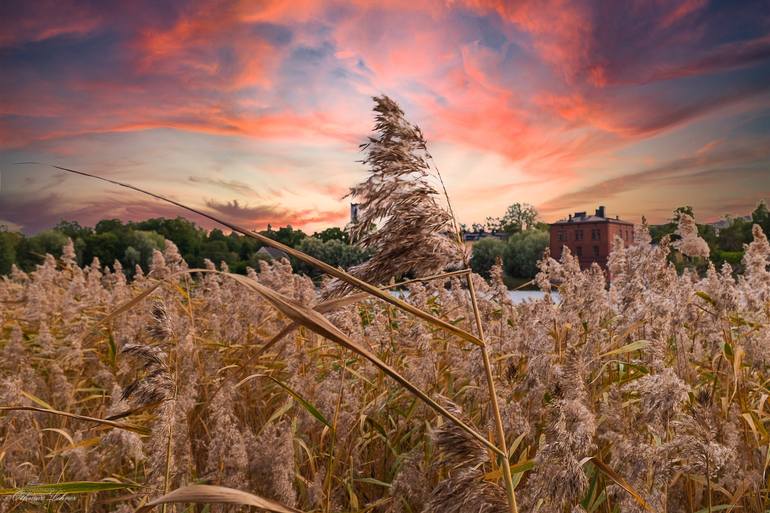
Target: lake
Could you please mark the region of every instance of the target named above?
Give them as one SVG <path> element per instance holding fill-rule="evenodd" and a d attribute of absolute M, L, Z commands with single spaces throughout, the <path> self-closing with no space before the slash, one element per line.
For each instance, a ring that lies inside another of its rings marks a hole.
<path fill-rule="evenodd" d="M 530 300 L 538 300 L 544 297 L 545 293 L 539 290 L 509 290 L 508 294 L 511 300 L 515 303 L 521 303 Z M 559 296 L 558 292 L 552 292 L 551 295 L 555 303 L 559 301 Z"/>

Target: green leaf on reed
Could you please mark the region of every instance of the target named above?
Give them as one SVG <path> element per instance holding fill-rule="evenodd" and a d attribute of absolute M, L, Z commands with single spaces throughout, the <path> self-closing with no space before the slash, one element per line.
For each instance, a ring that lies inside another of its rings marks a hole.
<path fill-rule="evenodd" d="M 117 349 L 115 341 L 111 330 L 108 335 L 108 360 L 110 364 L 113 368 L 117 365 Z"/>
<path fill-rule="evenodd" d="M 383 487 L 387 488 L 391 488 L 392 484 L 388 483 L 378 480 L 374 478 L 356 478 L 358 479 L 353 479 L 357 482 L 365 483 Z"/>
<path fill-rule="evenodd" d="M 53 407 L 43 400 L 34 395 L 23 390 L 19 392 L 24 396 L 43 408 L 50 410 L 54 410 Z"/>
<path fill-rule="evenodd" d="M 41 408 L 25 406 L 0 406 L 0 412 L 7 411 L 32 411 L 67 417 L 85 421 L 92 422 L 142 434 L 149 434 L 149 430 L 145 428 L 138 426 L 116 422 L 111 420 L 92 417 L 65 412 L 49 408 Z"/>
<path fill-rule="evenodd" d="M 509 448 L 508 453 L 509 451 L 509 458 L 513 455 L 524 438 L 526 434 L 527 433 L 521 433 L 514 441 Z"/>
<path fill-rule="evenodd" d="M 470 426 L 458 418 L 387 364 L 380 359 L 368 349 L 353 340 L 317 311 L 300 304 L 261 284 L 245 276 L 230 273 L 221 272 L 217 273 L 229 277 L 257 293 L 275 308 L 291 320 L 325 338 L 345 348 L 354 352 L 368 360 L 390 377 L 441 415 L 454 423 L 460 428 L 496 454 L 505 457 L 507 456 L 499 448 Z"/>
<path fill-rule="evenodd" d="M 517 464 L 511 465 L 510 469 L 512 474 L 516 474 L 525 472 L 534 468 L 535 464 L 535 459 L 528 459 L 528 460 L 521 462 Z"/>
<path fill-rule="evenodd" d="M 604 462 L 594 457 L 586 457 L 581 462 L 582 465 L 589 461 L 596 467 L 606 476 L 622 488 L 634 498 L 639 505 L 649 512 L 655 513 L 656 511 L 642 496 L 633 486 Z"/>
<path fill-rule="evenodd" d="M 332 429 L 332 426 L 316 407 L 305 399 L 301 395 L 286 384 L 279 380 L 271 376 L 267 375 L 268 378 L 283 388 L 307 411 L 320 422 Z"/>
<path fill-rule="evenodd" d="M 694 294 L 699 297 L 713 306 L 716 306 L 717 302 L 706 293 L 706 292 L 702 291 L 698 291 Z"/>

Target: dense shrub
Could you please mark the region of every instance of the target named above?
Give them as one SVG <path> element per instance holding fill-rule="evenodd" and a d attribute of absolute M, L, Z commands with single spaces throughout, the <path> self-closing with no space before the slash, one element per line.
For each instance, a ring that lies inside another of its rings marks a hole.
<path fill-rule="evenodd" d="M 503 258 L 506 248 L 506 242 L 493 238 L 485 238 L 480 240 L 473 245 L 470 264 L 473 271 L 488 279 L 490 278 L 490 271 L 495 264 L 497 259 Z"/>
<path fill-rule="evenodd" d="M 541 230 L 530 230 L 517 233 L 510 237 L 506 245 L 504 256 L 504 267 L 507 274 L 512 277 L 523 278 L 534 278 L 538 270 L 537 265 L 549 243 L 549 232 Z"/>

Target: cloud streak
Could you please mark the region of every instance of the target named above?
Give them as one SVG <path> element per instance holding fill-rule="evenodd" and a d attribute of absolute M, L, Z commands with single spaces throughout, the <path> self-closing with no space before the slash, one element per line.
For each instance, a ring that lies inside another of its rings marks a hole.
<path fill-rule="evenodd" d="M 209 185 L 213 185 L 238 194 L 246 196 L 250 195 L 259 196 L 260 194 L 249 185 L 239 180 L 230 180 L 218 178 L 214 178 L 194 176 L 191 176 L 187 179 L 194 184 Z"/>
<path fill-rule="evenodd" d="M 767 175 L 767 170 L 770 166 L 770 140 L 765 140 L 749 147 L 724 148 L 711 152 L 697 152 L 693 155 L 677 159 L 655 166 L 601 181 L 572 192 L 560 195 L 539 206 L 545 212 L 550 212 L 579 207 L 600 198 L 605 201 L 613 201 L 619 196 L 638 189 L 649 188 L 662 188 L 675 186 L 685 188 L 691 188 L 701 186 L 717 186 L 726 181 L 740 182 L 742 178 L 746 185 L 762 185 L 765 190 L 770 190 L 770 179 Z M 748 201 L 743 204 L 747 207 L 752 203 Z"/>
<path fill-rule="evenodd" d="M 572 207 L 586 208 L 621 194 L 632 214 L 644 213 L 646 187 L 658 182 L 675 191 L 699 186 L 694 181 L 676 180 L 659 168 L 686 162 L 693 177 L 723 165 L 714 151 L 693 158 L 695 151 L 714 139 L 743 147 L 765 134 L 770 108 L 770 30 L 755 1 L 594 2 L 473 0 L 370 3 L 272 0 L 255 2 L 201 0 L 165 5 L 147 0 L 124 4 L 65 2 L 5 2 L 0 11 L 0 84 L 0 166 L 19 160 L 53 161 L 67 166 L 120 172 L 163 193 L 176 192 L 193 202 L 209 197 L 210 208 L 245 221 L 306 226 L 344 222 L 345 203 L 340 198 L 361 175 L 357 147 L 371 129 L 370 96 L 384 92 L 394 96 L 448 159 L 438 163 L 464 203 L 456 206 L 464 222 L 499 214 L 514 200 L 540 204 L 553 215 Z M 66 182 L 36 193 L 35 201 L 50 198 L 62 212 L 87 218 L 97 211 L 131 216 L 87 197 L 91 210 L 83 211 L 66 202 Z M 725 174 L 709 175 L 708 184 L 748 203 L 754 199 Z M 24 208 L 5 214 L 24 226 L 39 225 Z M 764 155 L 732 164 L 754 169 L 766 163 Z M 695 196 L 695 201 L 714 202 L 705 185 Z"/>
<path fill-rule="evenodd" d="M 209 199 L 206 204 L 210 211 L 231 220 L 259 229 L 263 229 L 269 224 L 276 226 L 290 225 L 296 227 L 316 223 L 344 224 L 346 216 L 346 210 L 326 211 L 317 211 L 308 209 L 300 210 L 290 210 L 277 205 L 258 205 L 252 206 L 242 205 L 236 200 L 224 202 L 219 202 Z"/>

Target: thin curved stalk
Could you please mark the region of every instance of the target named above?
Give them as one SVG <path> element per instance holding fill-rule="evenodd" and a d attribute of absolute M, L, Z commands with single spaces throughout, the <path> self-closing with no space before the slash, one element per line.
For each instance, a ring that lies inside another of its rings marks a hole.
<path fill-rule="evenodd" d="M 7 411 L 32 411 L 66 417 L 100 424 L 141 434 L 148 434 L 149 430 L 139 426 L 117 422 L 111 420 L 91 417 L 57 410 L 26 406 L 0 406 L 0 412 Z"/>
<path fill-rule="evenodd" d="M 502 468 L 509 505 L 512 513 L 518 513 L 518 508 L 517 504 L 508 454 L 506 439 L 497 397 L 488 349 L 484 342 L 484 332 L 474 286 L 471 275 L 467 273 L 466 278 L 479 337 L 482 341 L 481 349 L 490 400 L 492 407 L 495 420 L 496 434 L 498 446 L 504 454 L 502 458 Z"/>
<path fill-rule="evenodd" d="M 512 513 L 518 513 L 518 509 L 509 459 L 504 429 L 500 412 L 489 355 L 485 341 L 483 326 L 470 270 L 465 276 L 473 309 L 478 336 L 481 342 L 480 346 L 485 370 L 485 375 L 496 427 L 496 434 L 498 441 L 498 446 L 504 454 L 502 460 L 503 474 L 509 505 Z M 448 192 L 442 176 L 429 153 L 430 158 L 437 176 L 440 182 L 445 196 L 452 220 L 453 227 L 459 249 L 463 250 L 463 242 Z M 470 268 L 467 258 L 467 254 L 463 251 L 466 268 Z"/>
<path fill-rule="evenodd" d="M 44 164 L 37 162 L 23 162 L 17 164 L 27 164 L 48 165 L 59 170 L 99 180 L 133 190 L 160 200 L 191 212 L 218 223 L 234 231 L 259 241 L 265 245 L 278 249 L 297 259 L 320 269 L 326 273 L 395 306 L 439 327 L 463 339 L 476 345 L 482 345 L 481 340 L 472 334 L 430 314 L 384 291 L 379 288 L 344 271 L 259 233 L 221 219 L 200 210 L 188 206 L 166 197 L 129 184 L 84 172 L 49 164 Z"/>
<path fill-rule="evenodd" d="M 458 418 L 362 345 L 355 342 L 346 334 L 341 331 L 316 310 L 302 305 L 255 281 L 245 276 L 211 269 L 182 270 L 178 273 L 211 273 L 226 276 L 251 289 L 262 297 L 280 312 L 299 325 L 304 326 L 327 339 L 362 356 L 438 413 L 455 424 L 487 448 L 504 459 L 507 455 L 473 428 Z M 135 297 L 118 307 L 117 311 L 123 312 L 139 302 Z M 147 288 L 151 291 L 157 289 L 164 281 Z M 141 299 L 149 295 L 146 290 L 136 296 Z M 106 318 L 114 318 L 113 314 L 109 314 Z"/>

